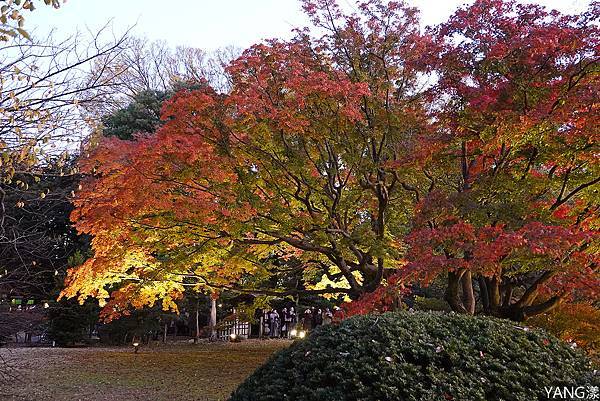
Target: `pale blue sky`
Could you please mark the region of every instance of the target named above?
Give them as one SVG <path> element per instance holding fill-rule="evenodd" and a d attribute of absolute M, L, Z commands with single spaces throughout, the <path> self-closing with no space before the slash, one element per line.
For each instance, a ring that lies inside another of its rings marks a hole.
<path fill-rule="evenodd" d="M 135 25 L 134 34 L 138 36 L 144 36 L 152 40 L 162 39 L 173 45 L 186 45 L 208 50 L 229 45 L 233 45 L 244 48 L 265 38 L 289 36 L 291 28 L 306 25 L 306 20 L 300 9 L 299 0 L 189 0 L 185 1 L 145 0 L 68 0 L 59 11 L 40 6 L 34 13 L 27 16 L 27 26 L 29 30 L 35 29 L 37 36 L 43 35 L 52 27 L 56 27 L 60 35 L 74 33 L 77 29 L 84 30 L 88 27 L 93 30 L 105 25 L 107 21 L 113 19 L 113 29 L 117 34 L 122 32 L 128 27 Z M 468 0 L 408 0 L 421 9 L 423 21 L 427 24 L 437 23 L 448 17 L 459 5 L 472 2 Z M 566 12 L 578 12 L 587 7 L 589 0 L 537 0 L 536 2 Z M 342 4 L 351 6 L 356 0 L 340 0 Z"/>

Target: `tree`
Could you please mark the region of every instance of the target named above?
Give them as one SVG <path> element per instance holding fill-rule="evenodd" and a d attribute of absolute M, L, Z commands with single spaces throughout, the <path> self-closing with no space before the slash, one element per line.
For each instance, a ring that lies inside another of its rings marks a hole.
<path fill-rule="evenodd" d="M 410 279 L 425 284 L 436 276 L 447 275 L 446 301 L 458 312 L 475 313 L 478 298 L 485 313 L 520 320 L 552 309 L 568 298 L 588 299 L 597 295 L 597 224 L 598 198 L 597 127 L 597 4 L 579 16 L 566 16 L 535 6 L 520 6 L 511 1 L 479 0 L 423 36 L 419 30 L 416 10 L 399 3 L 374 0 L 361 3 L 356 14 L 345 15 L 335 1 L 327 0 L 303 1 L 316 30 L 300 30 L 292 41 L 271 40 L 251 47 L 227 67 L 231 89 L 225 94 L 208 86 L 180 91 L 163 106 L 162 124 L 155 133 L 131 142 L 107 138 L 80 164 L 87 177 L 71 218 L 80 232 L 93 235 L 94 257 L 70 272 L 64 296 L 111 298 L 105 312 L 109 317 L 124 312 L 127 305 L 142 306 L 163 298 L 163 307 L 170 308 L 186 287 L 207 291 L 234 290 L 282 296 L 302 292 L 345 294 L 384 307 Z M 276 265 L 287 268 L 297 260 L 305 276 L 326 278 L 322 285 L 288 289 L 264 288 Z"/>
<path fill-rule="evenodd" d="M 30 39 L 17 38 L 0 46 L 0 76 L 2 83 L 0 90 L 0 176 L 3 181 L 10 182 L 15 173 L 32 171 L 63 152 L 76 149 L 82 137 L 93 129 L 94 120 L 85 117 L 84 107 L 90 107 L 99 100 L 94 94 L 98 89 L 113 93 L 118 91 L 114 75 L 109 74 L 97 79 L 87 79 L 86 72 L 94 62 L 99 67 L 112 61 L 111 55 L 119 51 L 127 36 L 122 36 L 110 41 L 104 41 L 105 31 L 101 31 L 87 42 L 76 36 L 60 42 L 55 41 L 50 35 L 43 43 L 34 38 Z"/>
<path fill-rule="evenodd" d="M 4 294 L 27 296 L 31 299 L 44 300 L 50 299 L 65 273 L 69 258 L 78 250 L 85 249 L 87 240 L 83 237 L 79 237 L 69 223 L 69 215 L 72 209 L 70 202 L 71 193 L 77 189 L 78 176 L 61 174 L 62 162 L 61 167 L 47 166 L 39 175 L 29 174 L 19 174 L 15 176 L 13 184 L 0 184 L 0 191 L 2 211 L 0 223 L 0 291 Z"/>
<path fill-rule="evenodd" d="M 88 301 L 84 305 L 80 305 L 74 300 L 64 300 L 50 307 L 47 314 L 47 325 L 46 334 L 50 340 L 54 341 L 57 346 L 72 346 L 76 344 L 90 339 L 90 335 L 97 321 L 98 308 L 96 303 Z"/>
<path fill-rule="evenodd" d="M 0 251 L 1 258 L 0 288 L 4 294 L 28 295 L 35 299 L 45 299 L 54 289 L 77 239 L 67 220 L 71 207 L 68 198 L 78 184 L 73 160 L 68 154 L 79 147 L 79 139 L 94 128 L 95 122 L 83 117 L 81 106 L 88 107 L 98 100 L 93 92 L 100 89 L 107 92 L 117 90 L 113 75 L 107 74 L 101 78 L 88 80 L 86 75 L 93 62 L 98 67 L 107 66 L 125 41 L 126 35 L 106 40 L 104 28 L 87 41 L 76 35 L 62 41 L 56 41 L 51 34 L 42 41 L 28 35 L 24 28 L 24 10 L 33 11 L 38 1 L 15 1 L 7 1 L 1 8 L 2 33 L 8 37 L 0 37 Z M 61 2 L 57 0 L 48 0 L 43 3 L 59 8 Z"/>
<path fill-rule="evenodd" d="M 151 42 L 144 38 L 130 37 L 121 44 L 120 51 L 97 60 L 87 75 L 89 81 L 99 81 L 109 80 L 119 87 L 121 92 L 117 93 L 109 88 L 98 87 L 94 92 L 96 98 L 103 100 L 87 107 L 87 112 L 90 116 L 101 117 L 110 115 L 134 102 L 141 93 L 149 93 L 153 91 L 168 93 L 203 80 L 208 81 L 218 92 L 226 92 L 230 85 L 223 68 L 232 60 L 238 57 L 240 52 L 237 48 L 228 47 L 209 52 L 196 48 L 179 46 L 174 48 L 169 47 L 165 41 L 155 41 Z"/>
<path fill-rule="evenodd" d="M 291 42 L 274 40 L 251 47 L 227 68 L 232 87 L 227 95 L 209 88 L 179 91 L 163 108 L 163 124 L 156 133 L 129 143 L 114 139 L 104 140 L 80 166 L 89 176 L 75 200 L 76 208 L 72 216 L 78 230 L 93 235 L 94 258 L 70 272 L 65 296 L 111 298 L 106 313 L 120 312 L 130 300 L 135 307 L 154 302 L 161 296 L 167 308 L 186 286 L 217 290 L 233 288 L 260 292 L 261 288 L 245 285 L 254 278 L 268 274 L 267 261 L 295 257 L 302 261 L 305 271 L 318 271 L 334 282 L 344 281 L 346 287 L 335 290 L 355 297 L 376 288 L 390 269 L 399 268 L 400 243 L 413 201 L 410 160 L 418 157 L 422 145 L 418 140 L 427 128 L 415 61 L 422 47 L 415 10 L 393 2 L 389 7 L 380 2 L 364 3 L 358 15 L 344 15 L 335 3 L 324 1 L 303 3 L 314 23 L 327 29 L 324 36 L 315 38 L 303 31 Z M 281 296 L 301 290 L 271 291 Z M 313 292 L 326 293 L 333 291 L 327 286 Z"/>
<path fill-rule="evenodd" d="M 440 78 L 430 94 L 439 100 L 434 103 L 436 120 L 441 136 L 438 149 L 423 170 L 431 180 L 417 209 L 413 231 L 408 237 L 410 269 L 426 279 L 447 273 L 448 285 L 445 298 L 454 311 L 473 314 L 478 298 L 485 313 L 518 320 L 554 309 L 562 302 L 574 298 L 597 299 L 600 284 L 598 272 L 598 183 L 600 179 L 598 159 L 598 2 L 582 15 L 563 15 L 536 5 L 520 5 L 512 1 L 482 0 L 459 10 L 445 23 L 433 29 L 435 48 L 432 67 Z"/>
<path fill-rule="evenodd" d="M 54 331 L 61 330 L 63 334 L 70 330 L 65 327 L 60 329 L 61 314 L 75 316 L 74 320 L 78 320 L 89 311 L 78 306 L 72 307 L 73 302 L 63 302 L 57 305 L 53 302 L 61 288 L 69 262 L 75 256 L 89 249 L 89 240 L 83 236 L 79 236 L 70 224 L 69 217 L 72 207 L 70 201 L 71 193 L 77 188 L 78 176 L 61 174 L 65 164 L 60 163 L 60 167 L 48 166 L 37 174 L 17 173 L 12 184 L 0 183 L 0 191 L 2 211 L 0 224 L 0 337 L 10 337 L 23 330 L 29 336 L 35 332 L 41 333 L 47 317 L 51 318 L 50 325 Z M 16 299 L 22 301 L 20 306 L 13 304 Z M 57 322 L 51 322 L 57 316 Z"/>
<path fill-rule="evenodd" d="M 115 136 L 121 139 L 132 140 L 135 133 L 151 133 L 155 131 L 160 124 L 160 111 L 163 103 L 170 95 L 166 92 L 151 90 L 146 90 L 135 95 L 134 99 L 128 106 L 102 118 L 103 129 L 102 133 L 106 136 Z"/>
<path fill-rule="evenodd" d="M 25 22 L 24 11 L 32 12 L 36 8 L 35 5 L 40 3 L 35 0 L 16 0 L 14 1 L 4 1 L 0 9 L 0 42 L 9 42 L 14 38 L 21 36 L 31 40 L 30 34 L 24 29 Z M 61 0 L 44 0 L 45 5 L 51 6 L 55 8 L 59 8 L 61 4 Z"/>

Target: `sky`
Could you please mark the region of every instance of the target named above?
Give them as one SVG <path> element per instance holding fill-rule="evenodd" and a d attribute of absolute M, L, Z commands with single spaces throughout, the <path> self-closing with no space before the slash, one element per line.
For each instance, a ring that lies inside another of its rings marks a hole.
<path fill-rule="evenodd" d="M 198 0 L 176 1 L 154 0 L 69 0 L 58 10 L 41 5 L 31 14 L 27 16 L 26 27 L 38 37 L 42 37 L 55 27 L 57 34 L 67 36 L 78 31 L 96 31 L 111 21 L 111 29 L 118 36 L 133 26 L 133 34 L 153 40 L 165 40 L 172 46 L 184 45 L 209 50 L 233 45 L 242 48 L 247 47 L 264 39 L 276 37 L 282 38 L 289 37 L 293 28 L 307 25 L 307 21 L 300 8 L 300 0 Z M 408 0 L 409 4 L 416 6 L 421 10 L 422 20 L 426 25 L 438 23 L 444 20 L 459 6 L 474 0 Z M 579 12 L 587 7 L 589 0 L 537 0 L 536 2 L 569 13 Z M 351 7 L 357 0 L 338 0 L 344 5 Z M 533 2 L 532 0 L 521 0 L 527 2 Z"/>

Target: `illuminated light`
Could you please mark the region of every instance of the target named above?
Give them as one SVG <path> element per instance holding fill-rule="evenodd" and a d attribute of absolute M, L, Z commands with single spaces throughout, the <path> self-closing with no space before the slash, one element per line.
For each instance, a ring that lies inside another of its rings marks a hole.
<path fill-rule="evenodd" d="M 49 308 L 49 303 L 45 302 L 44 304 L 44 308 L 46 309 Z"/>
<path fill-rule="evenodd" d="M 135 347 L 139 347 L 139 343 L 138 342 L 134 342 L 133 345 Z"/>
<path fill-rule="evenodd" d="M 306 337 L 306 333 L 305 331 L 301 331 L 298 333 L 298 337 L 301 339 L 305 338 Z"/>
<path fill-rule="evenodd" d="M 293 337 L 296 337 L 298 335 L 298 331 L 295 329 L 294 329 L 290 331 L 290 335 Z"/>
<path fill-rule="evenodd" d="M 232 340 L 236 340 L 237 336 L 237 335 L 233 333 L 231 334 L 230 335 L 230 339 Z"/>
<path fill-rule="evenodd" d="M 139 348 L 139 344 L 140 346 L 139 342 L 135 342 L 132 344 L 134 348 L 134 353 L 136 353 L 137 355 Z"/>
<path fill-rule="evenodd" d="M 218 304 L 218 307 L 222 307 L 224 305 L 222 304 Z"/>

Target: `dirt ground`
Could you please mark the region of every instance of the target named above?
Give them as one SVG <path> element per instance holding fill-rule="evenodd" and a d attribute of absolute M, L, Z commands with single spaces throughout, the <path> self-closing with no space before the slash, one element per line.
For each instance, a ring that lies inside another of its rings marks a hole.
<path fill-rule="evenodd" d="M 209 401 L 226 400 L 234 388 L 257 367 L 276 351 L 289 345 L 287 340 L 250 340 L 239 343 L 176 344 L 141 348 L 138 354 L 133 353 L 132 347 L 90 348 L 22 348 L 0 349 L 0 368 L 4 364 L 3 372 L 8 372 L 12 377 L 0 376 L 0 401 L 111 401 L 116 400 L 139 401 Z"/>

